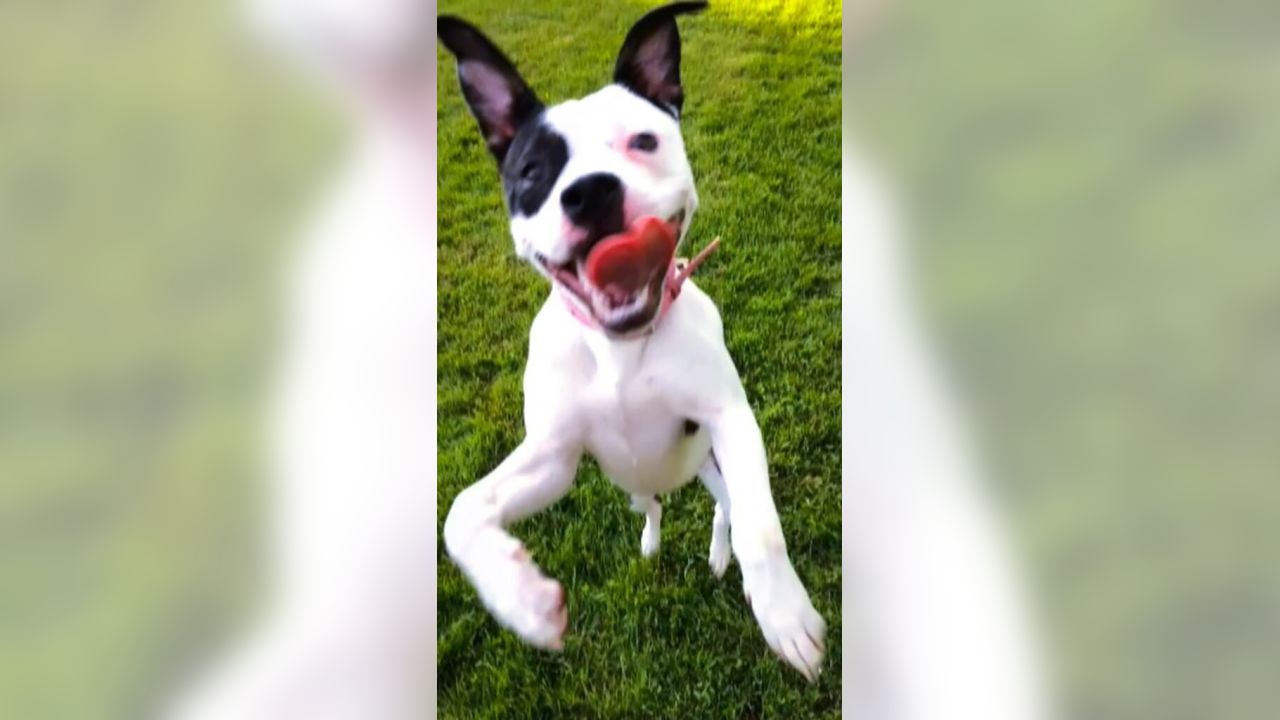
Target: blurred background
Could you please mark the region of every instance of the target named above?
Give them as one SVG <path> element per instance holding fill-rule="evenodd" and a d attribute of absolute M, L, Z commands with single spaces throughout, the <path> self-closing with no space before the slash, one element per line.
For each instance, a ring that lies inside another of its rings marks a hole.
<path fill-rule="evenodd" d="M 979 0 L 958 5 L 895 3 L 882 8 L 877 26 L 845 37 L 846 124 L 893 175 L 912 212 L 916 272 L 936 337 L 972 413 L 997 493 L 1033 584 L 1070 718 L 1266 718 L 1280 709 L 1280 294 L 1280 83 L 1280 5 L 1264 2 L 1163 2 L 1140 0 L 1033 3 Z"/>
<path fill-rule="evenodd" d="M 217 2 L 19 2 L 0 3 L 0 718 L 147 718 L 147 708 L 249 608 L 258 538 L 257 411 L 276 320 L 277 269 L 315 191 L 325 182 L 340 141 L 329 112 L 245 43 L 233 5 Z"/>
<path fill-rule="evenodd" d="M 1030 577 L 1070 719 L 1270 718 L 1280 705 L 1280 337 L 1280 135 L 1280 6 L 1262 1 L 1087 0 L 1050 4 L 975 0 L 961 5 L 899 2 L 882 7 L 875 25 L 846 36 L 847 120 L 911 206 L 916 269 L 936 337 L 967 399 L 1002 509 Z M 20 0 L 0 5 L 0 663 L 0 716 L 16 718 L 128 718 L 144 716 L 151 700 L 248 607 L 258 531 L 257 402 L 274 331 L 276 269 L 314 193 L 329 173 L 341 139 L 328 111 L 246 46 L 229 7 L 213 2 L 74 0 L 58 4 Z M 800 3 L 728 3 L 722 11 L 752 23 L 780 22 L 807 12 Z"/>

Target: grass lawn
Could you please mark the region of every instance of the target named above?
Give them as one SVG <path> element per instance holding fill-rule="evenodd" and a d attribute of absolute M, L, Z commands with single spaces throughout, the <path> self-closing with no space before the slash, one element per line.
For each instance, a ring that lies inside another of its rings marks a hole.
<path fill-rule="evenodd" d="M 723 310 L 728 342 L 767 440 L 774 492 L 793 559 L 820 613 L 829 621 L 829 654 L 820 683 L 813 686 L 770 654 L 743 596 L 736 564 L 718 582 L 706 565 L 713 502 L 697 481 L 664 499 L 663 546 L 655 561 L 638 555 L 643 517 L 628 511 L 628 498 L 586 461 L 570 494 L 551 509 L 514 527 L 545 571 L 565 584 L 571 618 L 566 650 L 560 656 L 532 650 L 495 623 L 441 547 L 438 593 L 438 695 L 441 718 L 636 717 L 837 717 L 840 698 L 840 38 L 838 20 L 801 26 L 765 24 L 717 6 L 703 15 L 681 18 L 686 106 L 682 125 L 702 204 L 686 243 L 695 250 L 719 234 L 725 244 L 696 277 Z M 451 55 L 439 51 L 439 522 L 457 493 L 496 466 L 523 438 L 521 380 L 530 321 L 549 290 L 547 283 L 514 257 L 494 166 L 462 101 Z M 474 21 L 510 55 L 547 104 L 587 94 L 607 82 L 625 31 L 647 9 L 645 4 L 567 4 L 542 1 L 504 4 L 450 1 L 439 9 Z"/>

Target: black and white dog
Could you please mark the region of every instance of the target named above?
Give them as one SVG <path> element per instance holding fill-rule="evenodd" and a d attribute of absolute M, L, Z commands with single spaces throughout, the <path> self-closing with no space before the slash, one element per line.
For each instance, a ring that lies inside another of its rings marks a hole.
<path fill-rule="evenodd" d="M 720 316 L 713 302 L 690 281 L 684 284 L 674 256 L 699 202 L 679 125 L 683 96 L 677 15 L 701 10 L 706 3 L 675 3 L 651 11 L 630 28 L 617 59 L 612 82 L 589 96 L 546 107 L 500 50 L 477 29 L 457 18 L 440 17 L 436 28 L 441 41 L 456 56 L 462 92 L 500 169 L 516 253 L 551 281 L 552 292 L 533 322 L 524 381 L 526 438 L 493 472 L 457 495 L 443 530 L 447 549 L 498 621 L 535 646 L 561 649 L 567 621 L 563 589 L 543 574 L 521 544 L 503 526 L 544 509 L 569 490 L 583 455 L 589 453 L 646 518 L 639 549 L 646 557 L 658 551 L 661 515 L 657 495 L 675 490 L 697 476 L 716 500 L 709 555 L 710 571 L 722 576 L 733 554 L 740 564 L 746 596 L 770 648 L 812 681 L 820 673 L 826 627 L 791 564 L 771 493 L 763 438 L 724 340 Z"/>

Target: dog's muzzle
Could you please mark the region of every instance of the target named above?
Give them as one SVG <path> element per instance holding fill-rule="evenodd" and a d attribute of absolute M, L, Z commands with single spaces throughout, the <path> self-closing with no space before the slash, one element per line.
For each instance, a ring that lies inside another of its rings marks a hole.
<path fill-rule="evenodd" d="M 651 327 L 664 304 L 664 285 L 673 275 L 675 249 L 680 242 L 686 211 L 682 209 L 664 220 L 651 215 L 636 218 L 622 231 L 582 243 L 573 257 L 565 263 L 554 263 L 541 254 L 534 254 L 538 266 L 550 278 L 580 319 L 585 319 L 612 337 L 623 337 L 641 333 Z"/>

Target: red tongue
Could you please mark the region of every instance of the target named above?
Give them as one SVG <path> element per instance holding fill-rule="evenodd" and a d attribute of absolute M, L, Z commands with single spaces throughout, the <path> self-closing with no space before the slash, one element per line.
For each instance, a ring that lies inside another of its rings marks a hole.
<path fill-rule="evenodd" d="M 627 230 L 600 240 L 591 250 L 586 260 L 586 274 L 592 284 L 600 288 L 615 288 L 630 292 L 637 291 L 653 278 L 655 270 L 667 268 L 675 249 L 676 239 L 668 224 L 653 215 L 636 219 Z"/>

